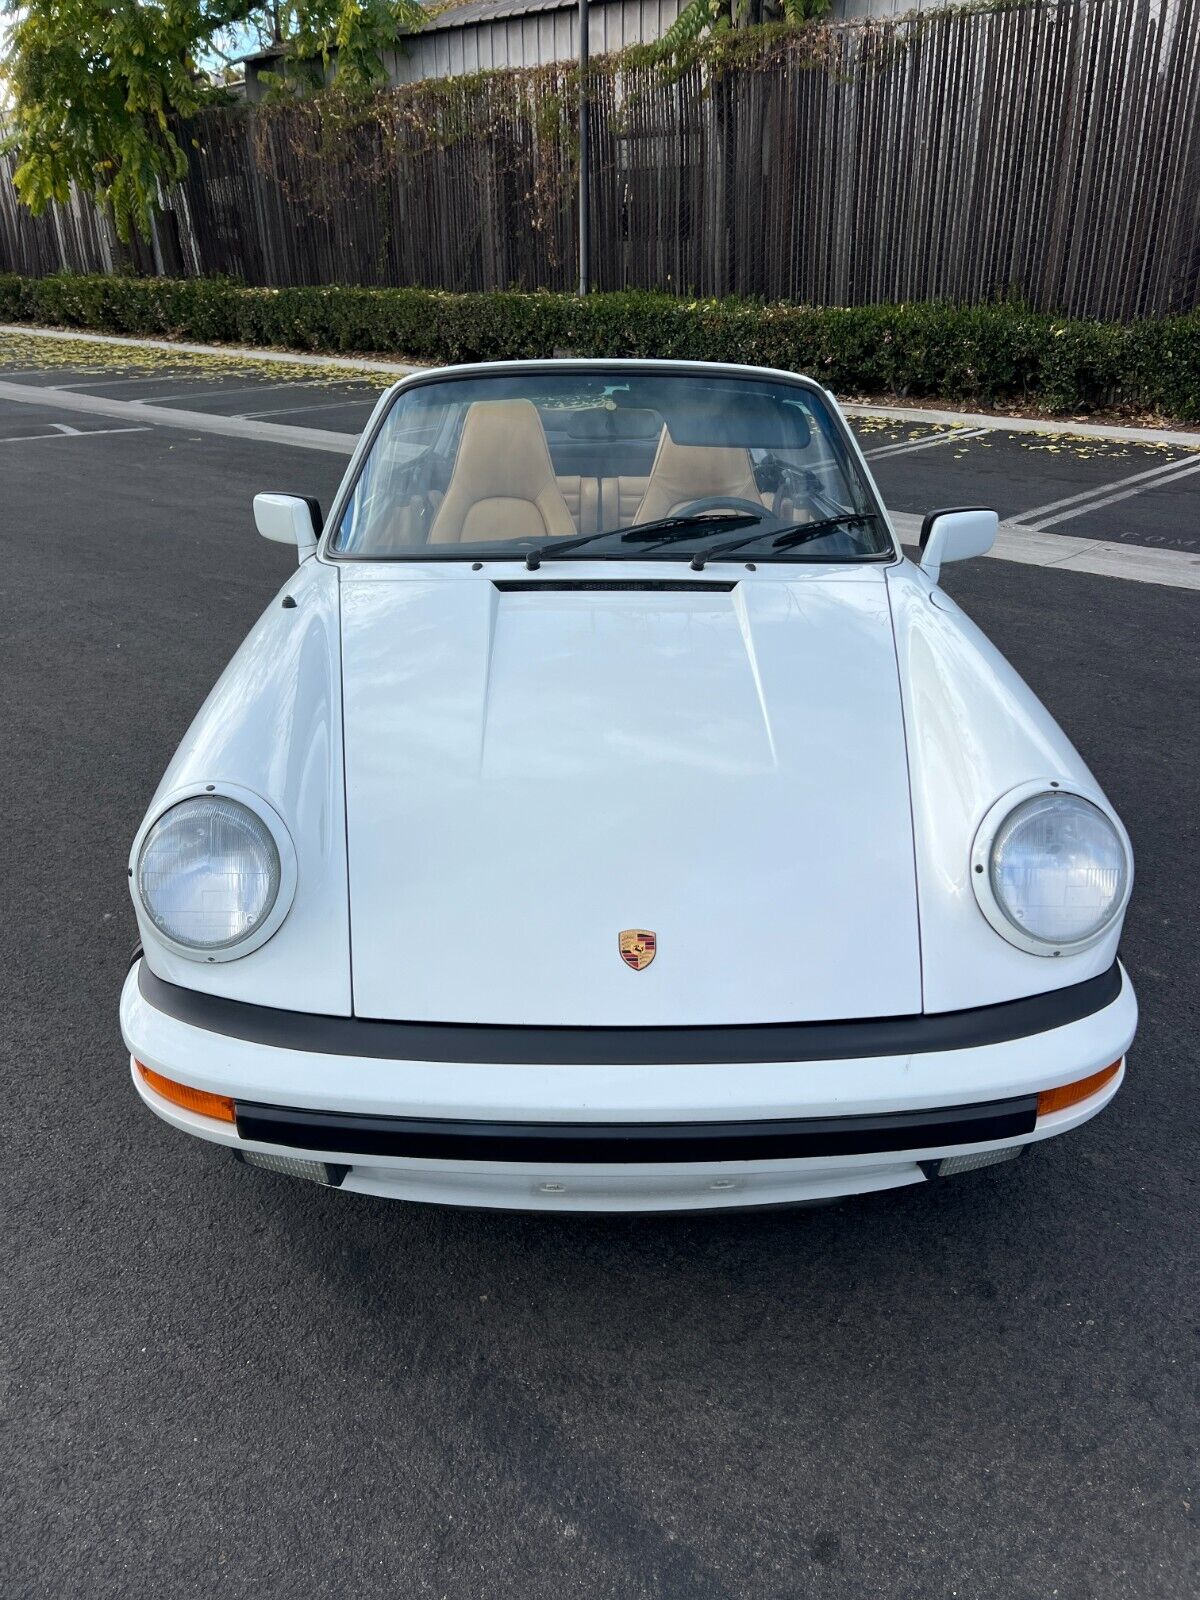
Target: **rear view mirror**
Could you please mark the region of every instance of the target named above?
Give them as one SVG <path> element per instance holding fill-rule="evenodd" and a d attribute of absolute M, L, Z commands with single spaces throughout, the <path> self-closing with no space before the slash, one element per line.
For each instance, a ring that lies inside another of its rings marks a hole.
<path fill-rule="evenodd" d="M 938 581 L 942 564 L 984 554 L 993 546 L 1000 522 L 994 510 L 979 508 L 954 508 L 931 512 L 924 518 L 920 538 L 920 569 L 934 584 Z"/>
<path fill-rule="evenodd" d="M 254 497 L 253 506 L 256 526 L 259 533 L 269 540 L 295 546 L 298 552 L 298 559 L 302 561 L 315 552 L 323 521 L 319 502 L 312 498 L 273 493 L 260 493 Z"/>

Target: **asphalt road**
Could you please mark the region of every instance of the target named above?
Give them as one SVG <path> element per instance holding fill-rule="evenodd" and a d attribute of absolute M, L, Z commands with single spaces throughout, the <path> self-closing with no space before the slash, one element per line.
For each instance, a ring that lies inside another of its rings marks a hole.
<path fill-rule="evenodd" d="M 128 844 L 165 762 L 224 662 L 291 566 L 287 552 L 253 536 L 249 497 L 264 486 L 330 496 L 344 462 L 335 454 L 161 428 L 88 436 L 103 421 L 55 410 L 0 403 L 5 552 L 0 581 L 5 916 L 0 924 L 4 1004 L 4 1252 L 0 1595 L 31 1596 L 391 1596 L 710 1600 L 901 1600 L 1192 1599 L 1200 1583 L 1196 1522 L 1196 1149 L 1200 599 L 1189 591 L 985 560 L 947 571 L 947 585 L 1026 675 L 1091 763 L 1132 831 L 1139 873 L 1123 951 L 1144 1010 L 1126 1085 L 1109 1113 L 1017 1165 L 809 1212 L 683 1219 L 553 1218 L 444 1211 L 331 1193 L 239 1166 L 150 1118 L 132 1093 L 115 1010 L 134 928 L 124 877 Z M 276 390 L 252 400 L 313 405 L 321 428 L 353 428 L 334 394 Z M 1195 529 L 1200 474 L 1175 495 Z M 1039 482 L 1034 506 L 1071 491 Z"/>

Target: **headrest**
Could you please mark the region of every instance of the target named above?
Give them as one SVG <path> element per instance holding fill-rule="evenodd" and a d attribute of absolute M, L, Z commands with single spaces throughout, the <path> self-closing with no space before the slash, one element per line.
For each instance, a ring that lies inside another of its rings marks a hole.
<path fill-rule="evenodd" d="M 475 498 L 486 496 L 508 496 L 533 499 L 554 477 L 546 440 L 537 408 L 524 397 L 492 401 L 475 401 L 469 406 L 463 424 L 452 483 L 452 487 L 468 486 Z"/>

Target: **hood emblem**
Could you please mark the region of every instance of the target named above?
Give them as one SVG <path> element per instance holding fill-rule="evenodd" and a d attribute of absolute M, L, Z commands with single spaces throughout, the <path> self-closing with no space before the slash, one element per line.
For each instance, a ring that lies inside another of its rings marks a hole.
<path fill-rule="evenodd" d="M 619 949 L 622 960 L 635 971 L 640 971 L 649 966 L 654 959 L 657 945 L 656 934 L 652 931 L 640 929 L 625 929 L 619 933 Z"/>

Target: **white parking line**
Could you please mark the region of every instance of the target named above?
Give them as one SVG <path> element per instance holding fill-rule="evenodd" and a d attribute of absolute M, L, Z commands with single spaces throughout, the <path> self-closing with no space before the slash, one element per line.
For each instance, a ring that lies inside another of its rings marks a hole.
<path fill-rule="evenodd" d="M 235 395 L 272 393 L 287 388 L 316 386 L 315 380 L 287 380 L 272 384 L 269 380 L 262 383 L 223 389 L 194 389 L 186 393 L 149 396 L 144 400 L 134 400 L 132 404 L 152 404 L 169 405 L 175 402 L 208 398 L 221 399 Z"/>
<path fill-rule="evenodd" d="M 367 397 L 346 397 L 327 399 L 321 402 L 304 405 L 269 409 L 237 414 L 241 417 L 251 419 L 306 412 L 344 408 L 348 406 L 358 406 L 364 408 L 373 408 L 378 397 L 373 394 Z"/>
<path fill-rule="evenodd" d="M 915 440 L 899 442 L 864 452 L 867 459 L 871 460 L 924 450 L 937 446 L 952 443 L 957 443 L 982 436 L 990 430 L 983 428 L 955 429 L 935 435 L 924 435 Z"/>
<path fill-rule="evenodd" d="M 845 402 L 840 406 L 847 416 L 885 419 L 912 425 L 921 423 L 946 426 L 980 426 L 989 431 L 1033 434 L 1041 437 L 1097 439 L 1109 442 L 1200 449 L 1200 429 L 1160 429 L 1131 425 L 996 414 L 960 412 L 937 409 Z"/>
<path fill-rule="evenodd" d="M 242 438 L 346 455 L 351 455 L 359 435 L 230 417 L 211 413 L 192 412 L 99 396 L 87 395 L 63 389 L 48 395 L 45 390 L 31 391 L 27 386 L 0 381 L 0 399 L 112 418 L 180 429 L 190 432 Z"/>
<path fill-rule="evenodd" d="M 1012 522 L 1001 522 L 995 545 L 987 556 L 1001 560 L 1200 591 L 1200 555 L 1128 544 L 1039 532 Z M 918 543 L 922 518 L 916 514 L 894 513 L 890 517 L 900 541 L 911 547 Z"/>
<path fill-rule="evenodd" d="M 163 382 L 163 376 L 145 372 L 136 376 L 128 377 L 79 378 L 72 374 L 67 382 L 41 385 L 48 392 L 53 393 L 61 389 L 77 391 L 93 388 L 102 388 L 142 384 L 154 381 Z M 6 372 L 3 375 L 6 380 L 19 375 Z M 40 374 L 45 377 L 45 368 Z"/>
<path fill-rule="evenodd" d="M 46 378 L 48 368 L 44 365 L 39 367 L 13 370 L 4 370 L 3 375 L 6 380 L 14 380 L 24 378 Z"/>
<path fill-rule="evenodd" d="M 1180 459 L 1074 495 L 1021 512 L 1014 520 L 1037 531 L 1164 485 L 1171 486 L 1180 478 L 1200 471 L 1200 455 Z"/>
<path fill-rule="evenodd" d="M 0 444 L 13 443 L 23 443 L 66 438 L 86 438 L 138 432 L 153 431 L 147 426 L 91 429 L 77 429 L 61 424 L 55 424 L 53 432 L 28 435 L 21 435 L 0 438 Z"/>

